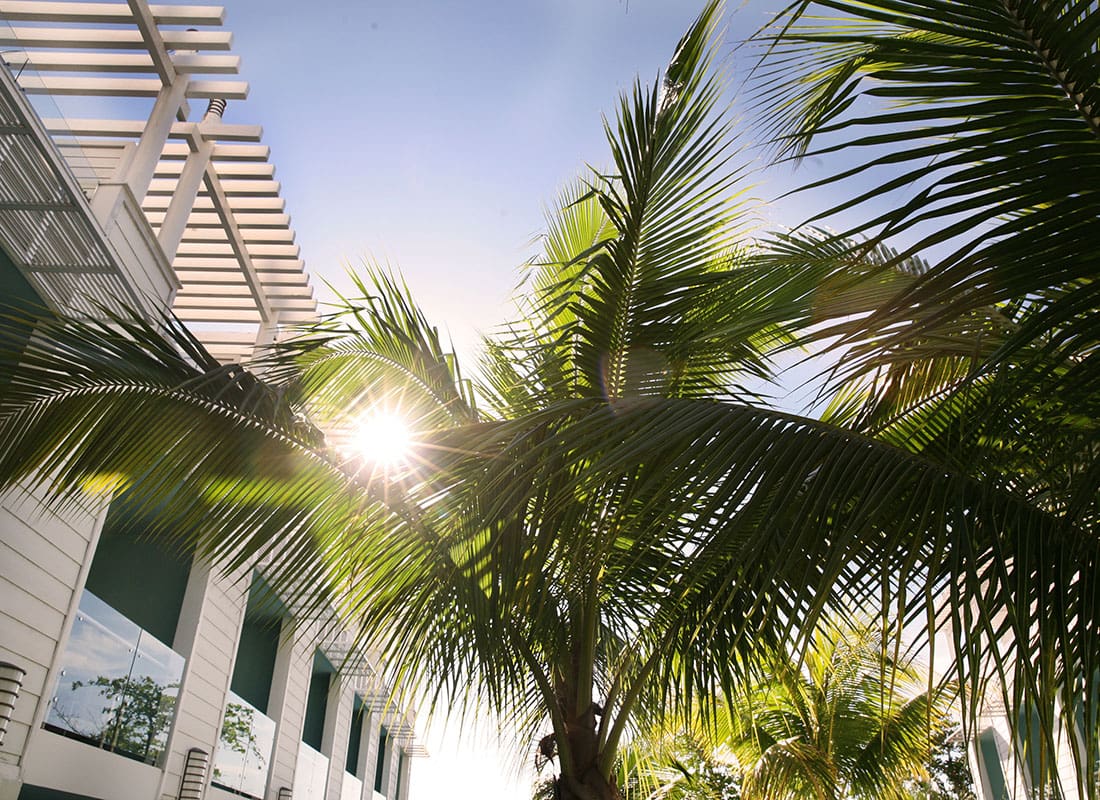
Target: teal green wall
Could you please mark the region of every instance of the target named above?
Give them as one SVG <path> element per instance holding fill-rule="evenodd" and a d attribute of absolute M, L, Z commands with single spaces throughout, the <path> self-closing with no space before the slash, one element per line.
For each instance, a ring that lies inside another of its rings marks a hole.
<path fill-rule="evenodd" d="M 141 536 L 141 526 L 126 509 L 124 496 L 111 505 L 88 575 L 87 589 L 168 646 L 172 645 L 190 570 L 190 557 L 170 549 L 157 541 Z"/>
<path fill-rule="evenodd" d="M 40 297 L 26 280 L 5 251 L 0 247 L 0 303 L 11 306 L 37 308 L 43 308 L 44 304 Z"/>
<path fill-rule="evenodd" d="M 285 606 L 276 600 L 271 588 L 260 576 L 256 574 L 251 585 L 238 647 L 231 684 L 231 690 L 263 713 L 267 713 L 273 673 L 277 656 L 283 620 L 289 616 Z"/>
<path fill-rule="evenodd" d="M 335 669 L 325 656 L 319 650 L 315 652 L 313 668 L 308 692 L 306 713 L 303 728 L 302 741 L 320 752 L 323 733 L 328 695 Z"/>
<path fill-rule="evenodd" d="M 978 745 L 981 755 L 982 764 L 994 800 L 1009 800 L 1008 785 L 1004 775 L 996 742 L 996 733 L 991 729 L 985 731 L 978 736 Z"/>
<path fill-rule="evenodd" d="M 382 784 L 383 774 L 386 757 L 386 752 L 388 741 L 388 731 L 385 726 L 381 726 L 380 731 L 377 755 L 377 760 L 375 774 L 375 784 L 374 788 L 376 792 L 382 792 L 384 788 Z"/>
<path fill-rule="evenodd" d="M 366 716 L 366 709 L 359 695 L 354 695 L 352 718 L 345 770 L 356 777 L 361 777 L 358 772 L 358 765 L 360 754 L 360 748 L 364 724 Z"/>
<path fill-rule="evenodd" d="M 94 800 L 88 796 L 69 793 L 45 787 L 35 786 L 28 784 L 23 784 L 18 795 L 18 800 Z"/>
<path fill-rule="evenodd" d="M 256 620 L 246 617 L 243 624 L 231 683 L 231 690 L 264 714 L 267 712 L 273 672 L 278 649 L 280 628 L 269 620 Z"/>
<path fill-rule="evenodd" d="M 43 302 L 2 248 L 0 248 L 0 315 L 5 315 L 44 308 Z M 13 320 L 4 322 L 1 329 L 6 333 L 0 337 L 0 350 L 22 353 L 26 342 L 32 330 L 32 323 L 24 324 Z M 0 371 L 0 395 L 4 392 L 9 379 Z"/>

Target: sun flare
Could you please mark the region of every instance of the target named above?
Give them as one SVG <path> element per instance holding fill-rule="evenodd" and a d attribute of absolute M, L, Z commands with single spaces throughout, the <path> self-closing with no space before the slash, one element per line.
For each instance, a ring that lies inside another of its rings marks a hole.
<path fill-rule="evenodd" d="M 411 433 L 405 420 L 396 414 L 384 412 L 377 412 L 364 417 L 353 435 L 351 444 L 354 452 L 365 460 L 383 467 L 392 467 L 405 463 L 410 455 L 412 443 Z"/>

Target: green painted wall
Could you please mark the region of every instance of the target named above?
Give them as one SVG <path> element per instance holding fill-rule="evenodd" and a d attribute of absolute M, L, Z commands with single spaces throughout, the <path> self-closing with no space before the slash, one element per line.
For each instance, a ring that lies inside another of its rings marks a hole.
<path fill-rule="evenodd" d="M 263 713 L 267 713 L 274 667 L 278 652 L 282 623 L 289 614 L 283 604 L 277 601 L 270 587 L 260 576 L 256 575 L 250 588 L 231 684 L 231 690 Z"/>
<path fill-rule="evenodd" d="M 35 786 L 28 784 L 23 784 L 18 795 L 18 800 L 94 800 L 89 796 L 73 794 L 45 787 Z"/>
<path fill-rule="evenodd" d="M 250 619 L 246 616 L 242 629 L 231 684 L 231 690 L 263 713 L 267 712 L 273 672 L 279 644 L 280 628 L 270 620 L 260 620 Z"/>
<path fill-rule="evenodd" d="M 383 793 L 383 775 L 387 752 L 388 738 L 388 729 L 384 726 L 380 726 L 380 731 L 377 755 L 377 760 L 375 774 L 375 783 L 374 788 L 376 792 Z"/>
<path fill-rule="evenodd" d="M 87 589 L 167 645 L 172 644 L 189 575 L 191 557 L 170 549 L 159 542 L 142 536 L 142 525 L 127 508 L 126 499 L 124 495 L 113 503 L 106 520 L 88 575 Z"/>
<path fill-rule="evenodd" d="M 0 314 L 5 315 L 37 310 L 44 308 L 44 303 L 20 272 L 4 250 L 0 247 Z M 2 330 L 11 338 L 0 336 L 0 350 L 21 353 L 32 330 L 32 323 L 24 324 L 13 321 L 9 324 L 5 323 Z M 8 382 L 7 376 L 0 372 L 0 395 L 4 392 Z"/>
<path fill-rule="evenodd" d="M 361 741 L 366 714 L 366 709 L 359 695 L 355 694 L 353 702 L 353 709 L 345 771 L 359 778 L 358 768 Z"/>
<path fill-rule="evenodd" d="M 315 653 L 313 667 L 307 699 L 306 713 L 303 728 L 302 741 L 320 752 L 324 728 L 328 695 L 332 677 L 337 672 L 327 658 L 318 649 Z"/>
<path fill-rule="evenodd" d="M 978 735 L 977 741 L 983 767 L 992 795 L 991 800 L 1009 800 L 1008 785 L 1003 772 L 996 740 L 996 734 L 991 728 Z"/>

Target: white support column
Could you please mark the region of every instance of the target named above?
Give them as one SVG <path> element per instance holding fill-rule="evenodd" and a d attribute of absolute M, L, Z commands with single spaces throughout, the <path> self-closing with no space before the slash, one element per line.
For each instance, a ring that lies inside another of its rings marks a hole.
<path fill-rule="evenodd" d="M 202 138 L 197 150 L 188 154 L 158 233 L 158 240 L 169 261 L 174 259 L 185 230 L 214 148 L 216 142 Z"/>
<path fill-rule="evenodd" d="M 329 757 L 329 770 L 325 796 L 326 800 L 340 800 L 346 763 L 354 694 L 348 680 L 340 675 L 335 675 L 332 679 L 326 713 L 325 725 L 322 743 L 322 752 Z"/>
<path fill-rule="evenodd" d="M 371 709 L 368 717 L 364 723 L 364 738 L 361 748 L 361 761 L 363 765 L 364 797 L 368 800 L 372 798 L 375 786 L 382 717 L 380 712 Z M 370 702 L 367 698 L 368 708 L 370 708 Z"/>
<path fill-rule="evenodd" d="M 375 763 L 372 759 L 373 752 L 372 747 L 376 746 L 377 734 L 376 714 L 370 711 L 369 706 L 362 708 L 363 720 L 360 732 L 359 753 L 356 771 L 363 785 L 362 800 L 371 800 L 373 792 Z"/>
<path fill-rule="evenodd" d="M 408 800 L 410 788 L 411 769 L 412 759 L 407 753 L 400 763 L 400 776 L 398 797 L 393 800 Z"/>
<path fill-rule="evenodd" d="M 172 648 L 187 660 L 180 688 L 175 720 L 166 749 L 167 758 L 158 796 L 175 795 L 181 783 L 187 750 L 196 746 L 208 753 L 212 764 L 219 739 L 226 698 L 230 686 L 247 597 L 248 582 L 241 578 L 249 571 L 243 568 L 226 577 L 219 568 L 196 559 L 192 565 Z"/>
<path fill-rule="evenodd" d="M 274 668 L 268 708 L 270 716 L 276 721 L 276 742 L 269 773 L 267 797 L 274 798 L 282 787 L 292 788 L 294 784 L 307 701 L 314 648 L 310 638 L 301 631 L 295 632 L 293 620 L 287 619 L 284 623 Z"/>
<path fill-rule="evenodd" d="M 188 79 L 187 75 L 177 75 L 173 83 L 163 87 L 158 95 L 137 146 L 128 162 L 121 163 L 116 177 L 128 185 L 137 199 L 145 196 L 170 133 L 180 111 L 185 108 Z"/>
<path fill-rule="evenodd" d="M 384 794 L 388 800 L 396 800 L 399 769 L 399 761 L 402 750 L 400 742 L 391 736 L 387 744 L 386 765 L 383 776 Z"/>

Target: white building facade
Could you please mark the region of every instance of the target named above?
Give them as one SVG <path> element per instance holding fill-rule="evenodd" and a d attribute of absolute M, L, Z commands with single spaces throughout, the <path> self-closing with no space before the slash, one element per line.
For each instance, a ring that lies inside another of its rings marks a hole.
<path fill-rule="evenodd" d="M 173 551 L 141 536 L 141 516 L 121 502 L 88 501 L 49 509 L 34 492 L 17 488 L 0 496 L 0 799 L 205 800 L 407 800 L 412 758 L 425 753 L 413 738 L 413 715 L 388 703 L 378 664 L 349 659 L 338 633 L 302 624 L 265 582 L 262 564 L 250 564 L 229 575 L 189 553 Z M 258 125 L 225 122 L 225 107 L 247 97 L 247 83 L 225 79 L 239 68 L 218 6 L 152 6 L 145 2 L 0 1 L 0 298 L 88 316 L 125 308 L 152 315 L 168 307 L 222 360 L 241 360 L 291 325 L 315 318 L 316 304 Z M 78 112 L 59 111 L 69 101 Z"/>

